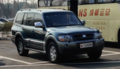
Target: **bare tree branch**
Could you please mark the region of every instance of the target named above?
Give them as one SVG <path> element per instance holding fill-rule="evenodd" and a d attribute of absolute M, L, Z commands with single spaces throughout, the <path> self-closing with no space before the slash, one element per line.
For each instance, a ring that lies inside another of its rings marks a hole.
<path fill-rule="evenodd" d="M 47 5 L 48 7 L 48 0 L 43 0 L 46 7 Z"/>
<path fill-rule="evenodd" d="M 57 0 L 53 2 L 53 5 L 58 6 L 62 6 L 63 2 L 67 1 L 65 0 Z"/>

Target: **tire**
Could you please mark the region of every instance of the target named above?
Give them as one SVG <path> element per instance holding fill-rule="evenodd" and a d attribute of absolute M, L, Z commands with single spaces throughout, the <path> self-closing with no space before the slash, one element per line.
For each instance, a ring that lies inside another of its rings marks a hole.
<path fill-rule="evenodd" d="M 22 56 L 27 56 L 29 52 L 29 50 L 25 50 L 24 47 L 24 43 L 22 39 L 20 38 L 17 39 L 17 45 L 16 43 L 17 47 L 17 50 L 19 55 Z"/>
<path fill-rule="evenodd" d="M 90 59 L 94 60 L 98 60 L 101 56 L 102 52 L 102 50 L 100 51 L 93 51 L 88 53 L 87 55 L 88 55 Z"/>
<path fill-rule="evenodd" d="M 54 42 L 50 42 L 48 46 L 47 54 L 50 61 L 50 62 L 55 63 L 59 62 L 60 58 L 61 58 L 60 53 L 58 49 L 56 44 Z"/>

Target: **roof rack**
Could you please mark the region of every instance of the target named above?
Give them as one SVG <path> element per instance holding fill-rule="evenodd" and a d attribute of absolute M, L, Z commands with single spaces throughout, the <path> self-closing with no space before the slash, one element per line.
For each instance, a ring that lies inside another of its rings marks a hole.
<path fill-rule="evenodd" d="M 25 9 L 20 9 L 20 11 L 28 10 L 31 11 L 33 9 L 31 8 L 27 8 Z"/>
<path fill-rule="evenodd" d="M 48 8 L 50 9 L 61 10 L 65 10 L 67 9 L 61 8 Z"/>

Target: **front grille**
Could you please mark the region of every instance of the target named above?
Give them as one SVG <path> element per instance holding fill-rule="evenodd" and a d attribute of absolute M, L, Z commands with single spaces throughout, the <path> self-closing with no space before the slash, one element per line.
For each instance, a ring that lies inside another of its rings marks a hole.
<path fill-rule="evenodd" d="M 92 34 L 80 34 L 76 35 L 73 35 L 76 42 L 77 41 L 88 40 L 93 39 L 94 35 Z"/>

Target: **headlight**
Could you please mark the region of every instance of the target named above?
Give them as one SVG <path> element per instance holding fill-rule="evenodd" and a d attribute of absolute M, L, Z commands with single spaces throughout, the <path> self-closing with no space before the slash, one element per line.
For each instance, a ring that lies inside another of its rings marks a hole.
<path fill-rule="evenodd" d="M 99 39 L 103 37 L 102 36 L 101 33 L 95 33 L 94 36 L 95 39 Z"/>
<path fill-rule="evenodd" d="M 64 42 L 69 42 L 73 41 L 73 39 L 71 35 L 62 35 L 58 36 L 59 41 Z"/>

